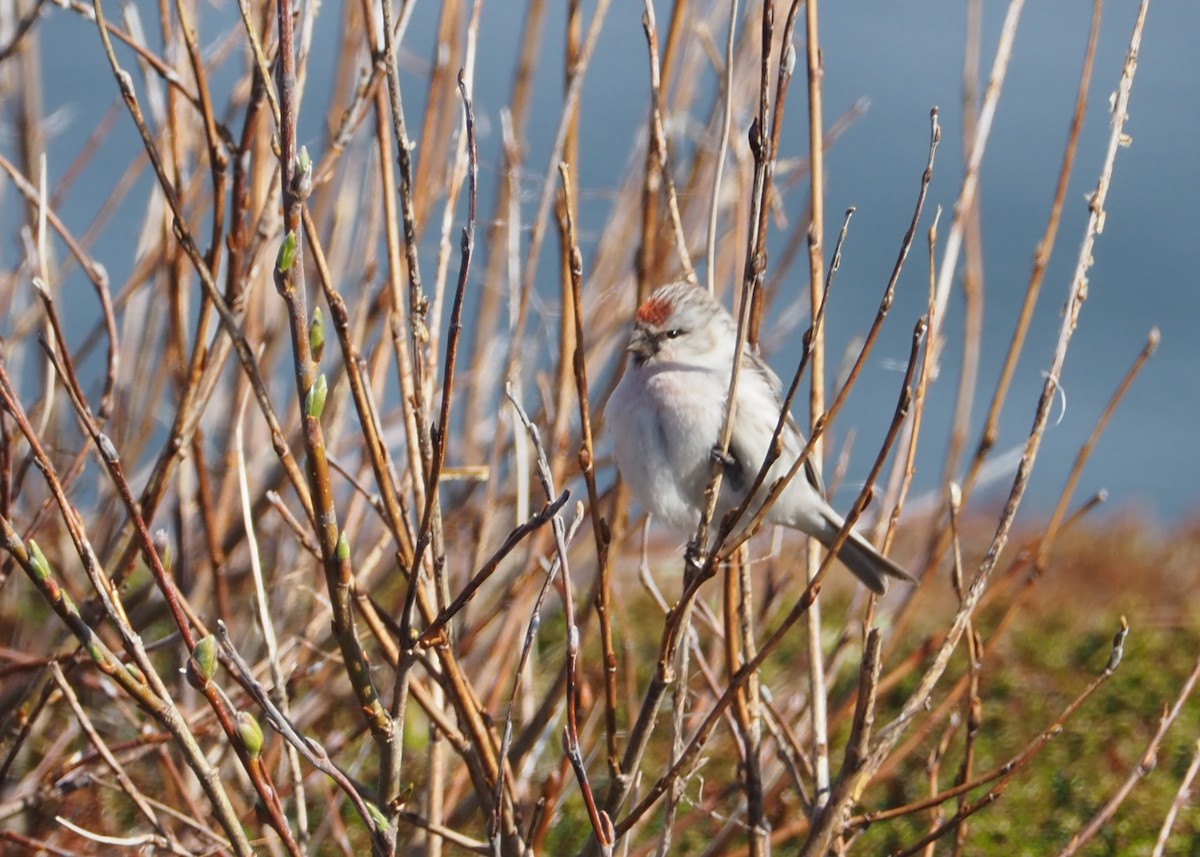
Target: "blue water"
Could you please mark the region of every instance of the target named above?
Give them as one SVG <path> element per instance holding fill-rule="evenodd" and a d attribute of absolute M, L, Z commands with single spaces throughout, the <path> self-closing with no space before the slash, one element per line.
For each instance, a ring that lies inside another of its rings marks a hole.
<path fill-rule="evenodd" d="M 1160 0 L 1150 7 L 1127 127 L 1133 145 L 1118 154 L 1104 232 L 1096 243 L 1089 295 L 1062 377 L 1067 409 L 1046 435 L 1026 508 L 1034 514 L 1052 506 L 1076 451 L 1153 326 L 1162 330 L 1162 344 L 1101 439 L 1079 486 L 1080 497 L 1106 487 L 1112 509 L 1135 509 L 1169 522 L 1195 513 L 1200 497 L 1200 457 L 1195 450 L 1200 401 L 1200 307 L 1197 197 L 1200 187 L 1200 61 L 1200 5 Z M 868 325 L 908 224 L 927 150 L 929 108 L 939 106 L 944 136 L 922 226 L 884 335 L 832 436 L 836 445 L 853 425 L 863 426 L 847 480 L 863 476 L 894 403 L 913 322 L 923 310 L 928 276 L 923 236 L 935 206 L 943 206 L 942 235 L 946 234 L 961 175 L 961 75 L 965 10 L 956 0 L 862 0 L 822 5 L 826 117 L 830 123 L 862 98 L 871 104 L 828 154 L 827 212 L 832 219 L 851 204 L 857 208 L 829 318 L 830 361 Z M 1027 3 L 981 177 L 985 272 L 985 333 L 979 399 L 992 390 L 1051 201 L 1086 41 L 1092 4 L 1080 0 Z M 1132 2 L 1110 2 L 1105 10 L 1090 106 L 1060 233 L 1029 340 L 1002 423 L 1000 452 L 1023 443 L 1053 346 L 1087 214 L 1085 195 L 1094 189 L 1108 135 L 1107 101 L 1119 78 L 1136 9 Z M 620 0 L 613 6 L 585 87 L 579 165 L 585 261 L 628 160 L 648 103 L 641 4 Z M 59 176 L 117 97 L 93 25 L 48 3 L 41 27 L 46 111 L 57 118 L 50 148 L 51 177 Z M 494 180 L 499 153 L 499 110 L 505 105 L 520 27 L 517 2 L 485 1 L 476 96 L 484 188 Z M 561 96 L 562 4 L 550 3 L 527 153 L 533 183 L 544 172 Z M 105 199 L 138 140 L 125 114 L 60 208 L 71 227 L 82 230 Z M 930 403 L 916 486 L 925 492 L 937 486 L 953 397 L 962 298 L 952 298 L 945 369 Z M 118 285 L 133 265 L 135 237 L 121 224 L 140 221 L 149 180 L 146 173 L 95 251 Z M 315 146 L 324 139 L 324 110 L 332 81 L 312 75 L 301 125 L 301 139 Z M 437 6 L 420 1 L 405 46 L 417 60 L 430 60 Z M 802 84 L 792 91 L 782 157 L 807 155 Z M 200 6 L 202 41 L 210 46 L 237 18 L 232 2 Z M 1005 7 L 986 3 L 981 70 L 986 78 Z M 316 39 L 316 53 L 337 51 L 336 5 L 325 4 Z M 410 123 L 421 118 L 423 81 L 419 67 L 403 73 Z M 85 283 L 66 284 L 80 297 L 72 330 L 85 331 L 95 317 Z M 788 376 L 799 351 L 797 334 L 771 360 L 781 375 Z M 785 198 L 791 217 L 799 217 L 806 188 L 799 186 Z M 232 70 L 213 81 L 219 104 L 234 77 Z M 5 191 L 3 218 L 15 224 L 14 194 Z M 4 231 L 4 257 L 20 252 L 10 228 Z M 977 407 L 968 446 L 974 446 L 985 405 Z M 522 214 L 532 219 L 537 188 L 534 184 Z M 665 29 L 670 4 L 657 3 L 660 29 Z M 6 133 L 0 143 L 10 155 L 16 142 Z"/>

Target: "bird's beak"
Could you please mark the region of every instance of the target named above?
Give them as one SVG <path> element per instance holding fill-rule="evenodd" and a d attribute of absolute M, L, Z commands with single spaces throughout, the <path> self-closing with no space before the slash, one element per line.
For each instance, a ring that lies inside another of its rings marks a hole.
<path fill-rule="evenodd" d="M 640 327 L 635 327 L 626 351 L 633 354 L 639 364 L 657 353 L 659 343 L 655 338 Z"/>

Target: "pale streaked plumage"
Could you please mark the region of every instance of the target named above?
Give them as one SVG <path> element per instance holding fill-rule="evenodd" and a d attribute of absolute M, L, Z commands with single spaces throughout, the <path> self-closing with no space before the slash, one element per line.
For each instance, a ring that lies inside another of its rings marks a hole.
<path fill-rule="evenodd" d="M 714 449 L 718 444 L 736 341 L 736 324 L 728 312 L 703 289 L 683 282 L 660 287 L 637 311 L 629 345 L 630 360 L 604 414 L 620 471 L 635 496 L 658 518 L 683 531 L 695 531 Z M 729 454 L 717 506 L 717 519 L 740 502 L 765 458 L 782 407 L 781 382 L 768 366 L 747 350 L 743 354 Z M 805 532 L 830 547 L 845 520 L 826 502 L 818 468 L 810 460 L 767 513 L 767 521 Z M 878 552 L 854 530 L 839 552 L 839 559 L 874 592 L 884 593 L 888 577 L 912 580 L 906 572 Z M 765 486 L 784 475 L 803 450 L 804 439 L 790 414 L 782 438 L 782 455 L 769 472 Z"/>

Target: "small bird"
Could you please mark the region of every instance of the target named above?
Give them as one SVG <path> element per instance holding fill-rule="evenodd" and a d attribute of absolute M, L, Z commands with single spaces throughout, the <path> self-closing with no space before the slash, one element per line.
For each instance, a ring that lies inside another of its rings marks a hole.
<path fill-rule="evenodd" d="M 635 496 L 658 518 L 681 531 L 696 530 L 713 459 L 717 455 L 730 376 L 737 343 L 737 326 L 731 315 L 704 289 L 682 281 L 661 287 L 637 309 L 628 348 L 630 358 L 624 374 L 605 408 L 605 420 L 614 444 L 617 466 Z M 716 520 L 741 502 L 766 456 L 782 407 L 781 382 L 774 372 L 754 354 L 744 349 L 735 401 L 731 440 L 716 509 Z M 818 464 L 810 458 L 768 512 L 765 521 L 802 531 L 831 548 L 845 520 L 826 502 Z M 887 577 L 912 581 L 910 574 L 882 555 L 860 534 L 852 530 L 837 556 L 872 592 L 885 593 Z M 781 436 L 782 454 L 769 471 L 750 513 L 756 511 L 772 482 L 786 474 L 803 450 L 806 441 L 789 413 Z"/>

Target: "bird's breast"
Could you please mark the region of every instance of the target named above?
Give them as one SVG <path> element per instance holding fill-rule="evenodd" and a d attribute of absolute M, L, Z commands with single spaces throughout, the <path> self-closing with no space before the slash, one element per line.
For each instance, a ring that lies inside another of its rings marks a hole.
<path fill-rule="evenodd" d="M 718 440 L 724 405 L 724 389 L 710 373 L 684 369 L 677 371 L 659 368 L 653 371 L 630 367 L 606 408 L 606 417 L 612 436 L 618 467 L 636 497 L 658 518 L 680 529 L 687 530 L 695 525 L 708 476 L 711 451 Z"/>

